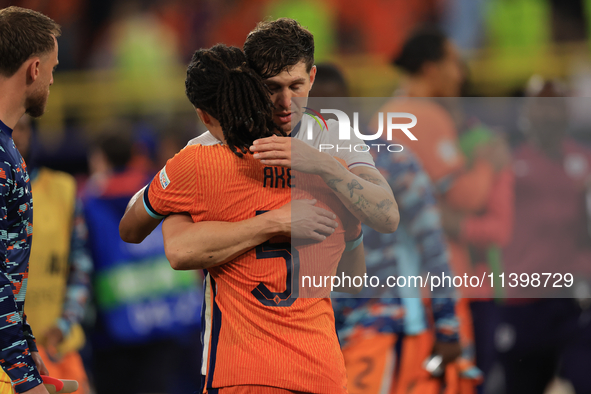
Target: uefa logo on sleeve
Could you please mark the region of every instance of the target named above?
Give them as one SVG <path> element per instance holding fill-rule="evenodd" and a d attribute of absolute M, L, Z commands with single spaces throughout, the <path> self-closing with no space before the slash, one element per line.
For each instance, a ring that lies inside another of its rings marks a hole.
<path fill-rule="evenodd" d="M 166 166 L 160 171 L 159 178 L 160 182 L 163 189 L 167 189 L 166 188 L 170 183 L 170 181 L 167 175 L 166 170 Z"/>

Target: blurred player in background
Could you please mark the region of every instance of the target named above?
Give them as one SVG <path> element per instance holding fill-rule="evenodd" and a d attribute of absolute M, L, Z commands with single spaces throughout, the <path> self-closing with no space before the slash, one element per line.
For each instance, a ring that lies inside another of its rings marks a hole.
<path fill-rule="evenodd" d="M 439 203 L 443 206 L 466 213 L 478 213 L 485 207 L 497 173 L 503 170 L 509 162 L 506 155 L 497 155 L 498 151 L 503 147 L 503 141 L 497 140 L 490 142 L 486 148 L 481 148 L 469 167 L 459 147 L 458 131 L 454 120 L 445 107 L 434 100 L 420 100 L 411 98 L 432 97 L 455 97 L 460 96 L 464 75 L 458 50 L 446 36 L 437 30 L 429 29 L 421 29 L 410 36 L 393 63 L 405 73 L 399 98 L 394 99 L 383 107 L 379 112 L 411 112 L 422 121 L 412 130 L 423 137 L 407 146 L 417 157 L 433 182 Z M 455 305 L 460 322 L 460 329 L 463 355 L 454 368 L 458 369 L 461 379 L 459 391 L 463 393 L 472 393 L 482 377 L 482 373 L 474 366 L 474 350 L 471 318 L 467 299 L 463 298 Z M 450 241 L 451 264 L 454 274 L 472 273 L 472 268 L 466 246 L 462 242 Z"/>
<path fill-rule="evenodd" d="M 71 175 L 41 167 L 35 167 L 33 131 L 30 116 L 24 115 L 14 128 L 13 138 L 17 147 L 28 164 L 32 189 L 35 196 L 35 242 L 31 250 L 26 306 L 28 320 L 38 333 L 38 348 L 45 361 L 46 366 L 51 376 L 78 381 L 80 387 L 77 393 L 88 394 L 90 389 L 83 363 L 78 351 L 84 345 L 85 337 L 80 325 L 89 296 L 92 265 L 86 246 L 87 230 L 80 201 L 76 197 L 76 182 Z"/>
<path fill-rule="evenodd" d="M 337 66 L 330 63 L 322 63 L 316 65 L 317 75 L 312 89 L 310 92 L 310 97 L 349 97 L 349 89 L 345 78 L 341 71 Z"/>
<path fill-rule="evenodd" d="M 467 248 L 470 270 L 479 277 L 493 273 L 496 279 L 504 269 L 502 254 L 502 248 L 508 245 L 511 238 L 514 218 L 514 175 L 512 169 L 508 164 L 494 174 L 492 187 L 485 205 L 480 210 L 473 212 L 455 209 L 446 204 L 442 204 L 442 215 L 444 228 L 449 239 Z M 490 374 L 496 355 L 494 348 L 494 332 L 497 321 L 499 301 L 491 297 L 504 297 L 504 290 L 501 282 L 497 281 L 492 284 L 485 284 L 479 288 L 471 289 L 470 309 L 474 333 L 474 346 L 476 365 L 483 372 L 484 380 L 483 385 L 484 389 L 495 380 L 494 374 Z M 467 119 L 462 110 L 463 101 L 448 102 L 448 107 L 454 113 L 459 133 L 459 146 L 469 165 L 478 157 L 481 149 L 490 149 L 490 143 L 495 144 L 495 139 L 499 138 L 498 134 L 477 119 Z M 492 152 L 501 160 L 510 163 L 511 159 L 509 149 L 499 144 Z M 491 381 L 487 381 L 490 375 Z"/>
<path fill-rule="evenodd" d="M 130 131 L 125 124 L 117 124 L 99 136 L 93 144 L 89 160 L 93 175 L 85 186 L 83 198 L 89 234 L 89 244 L 94 262 L 93 293 L 98 317 L 89 335 L 92 346 L 94 385 L 98 394 L 164 392 L 173 394 L 186 392 L 200 383 L 199 376 L 193 372 L 199 368 L 199 326 L 200 322 L 199 307 L 202 301 L 201 290 L 195 272 L 174 272 L 165 257 L 162 235 L 156 232 L 141 245 L 128 245 L 119 238 L 117 229 L 120 219 L 131 196 L 151 178 L 143 166 L 134 166 Z"/>
<path fill-rule="evenodd" d="M 407 387 L 411 387 L 418 393 L 425 389 L 426 383 L 401 379 L 408 375 L 407 369 L 420 367 L 423 360 L 417 360 L 429 351 L 442 358 L 442 368 L 459 356 L 458 323 L 455 316 L 453 294 L 450 288 L 433 295 L 432 306 L 433 318 L 429 319 L 423 310 L 418 311 L 414 304 L 419 303 L 421 294 L 399 294 L 406 298 L 349 298 L 333 299 L 337 328 L 343 351 L 348 375 L 348 389 L 350 394 L 367 394 L 387 392 L 407 392 Z M 368 227 L 363 227 L 368 275 L 376 275 L 383 279 L 390 275 L 420 275 L 422 271 L 450 274 L 447 248 L 443 235 L 437 207 L 430 180 L 412 153 L 405 151 L 392 154 L 376 154 L 376 166 L 388 181 L 397 198 L 401 221 L 395 234 L 381 234 Z M 309 96 L 316 97 L 346 97 L 348 89 L 345 79 L 337 67 L 329 64 L 319 64 L 315 84 Z M 401 359 L 396 351 L 405 335 L 414 336 L 428 328 L 430 320 L 434 320 L 436 340 L 424 344 L 425 350 L 419 354 L 407 354 L 403 345 Z M 423 370 L 423 376 L 428 378 L 428 372 Z M 408 362 L 412 358 L 417 358 L 416 362 Z"/>
<path fill-rule="evenodd" d="M 219 143 L 214 145 L 190 145 L 170 160 L 144 191 L 145 208 L 131 205 L 121 224 L 128 226 L 131 219 L 146 228 L 151 222 L 154 227 L 164 216 L 174 212 L 188 212 L 195 221 L 210 220 L 239 221 L 284 205 L 291 200 L 293 183 L 296 179 L 300 186 L 311 184 L 315 192 L 293 190 L 300 199 L 318 196 L 318 203 L 325 209 L 334 210 L 338 226 L 321 244 L 299 244 L 293 249 L 290 243 L 277 239 L 265 243 L 226 262 L 210 262 L 197 267 L 176 266 L 177 269 L 204 268 L 207 272 L 204 311 L 204 350 L 201 371 L 203 375 L 202 391 L 230 393 L 346 393 L 346 373 L 335 330 L 330 298 L 303 298 L 300 277 L 318 272 L 336 274 L 337 267 L 347 247 L 353 263 L 364 265 L 363 249 L 359 244 L 360 228 L 359 221 L 347 211 L 334 194 L 320 179 L 300 174 L 292 178 L 290 172 L 262 164 L 247 151 L 254 140 L 278 133 L 286 135 L 273 121 L 273 106 L 262 79 L 247 65 L 244 53 L 237 48 L 218 45 L 208 50 L 200 50 L 195 53 L 187 71 L 186 92 L 199 117 Z"/>
<path fill-rule="evenodd" d="M 16 7 L 11 7 L 0 10 L 0 102 L 0 230 L 2 241 L 0 245 L 0 259 L 2 263 L 0 270 L 0 331 L 0 364 L 9 377 L 16 393 L 47 393 L 39 374 L 48 374 L 47 370 L 37 350 L 34 337 L 23 310 L 28 277 L 28 268 L 33 228 L 33 211 L 30 181 L 25 162 L 12 141 L 12 130 L 25 112 L 36 118 L 43 114 L 53 79 L 53 71 L 58 63 L 58 46 L 56 38 L 60 36 L 60 27 L 51 19 L 37 12 Z M 0 390 L 11 390 L 9 381 L 0 383 Z"/>
<path fill-rule="evenodd" d="M 575 284 L 571 289 L 573 298 L 537 299 L 512 299 L 500 307 L 500 319 L 494 335 L 496 352 L 505 373 L 505 393 L 544 393 L 552 379 L 557 375 L 571 384 L 576 393 L 591 393 L 591 382 L 588 365 L 591 358 L 591 316 L 588 281 L 590 275 L 591 243 L 584 200 L 591 175 L 591 150 L 566 135 L 569 122 L 569 102 L 559 85 L 547 81 L 528 93 L 534 96 L 525 100 L 523 109 L 524 129 L 527 139 L 514 153 L 515 193 L 515 223 L 514 236 L 503 252 L 506 275 L 553 273 L 550 281 L 556 283 L 559 275 L 570 273 L 574 276 Z M 563 290 L 547 284 L 551 290 Z M 546 297 L 554 295 L 546 293 Z"/>

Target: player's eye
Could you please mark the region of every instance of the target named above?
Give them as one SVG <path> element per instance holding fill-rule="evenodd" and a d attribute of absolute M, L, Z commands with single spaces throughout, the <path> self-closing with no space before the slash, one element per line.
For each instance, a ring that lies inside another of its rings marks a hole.
<path fill-rule="evenodd" d="M 269 88 L 272 93 L 276 93 L 279 92 L 280 88 L 277 86 L 270 86 Z"/>

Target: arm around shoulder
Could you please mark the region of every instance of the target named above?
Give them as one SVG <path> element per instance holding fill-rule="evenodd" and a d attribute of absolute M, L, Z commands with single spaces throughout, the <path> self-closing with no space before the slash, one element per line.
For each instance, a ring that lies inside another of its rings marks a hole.
<path fill-rule="evenodd" d="M 162 228 L 164 239 L 165 253 L 173 269 L 178 270 L 206 269 L 226 263 L 275 236 L 283 234 L 283 227 L 274 218 L 276 210 L 238 222 L 194 222 L 189 214 L 177 214 L 171 215 L 164 220 Z"/>
<path fill-rule="evenodd" d="M 332 212 L 315 206 L 316 200 L 294 200 L 279 208 L 238 222 L 223 222 L 219 221 L 201 222 L 196 222 L 187 214 L 171 215 L 164 220 L 162 228 L 166 255 L 173 269 L 179 270 L 200 269 L 205 269 L 226 263 L 246 252 L 276 236 L 281 236 L 320 242 L 333 233 L 337 223 Z"/>

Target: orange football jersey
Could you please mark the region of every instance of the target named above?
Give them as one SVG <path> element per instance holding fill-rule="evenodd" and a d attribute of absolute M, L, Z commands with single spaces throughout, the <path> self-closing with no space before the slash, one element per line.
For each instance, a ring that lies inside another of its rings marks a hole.
<path fill-rule="evenodd" d="M 288 239 L 269 241 L 227 263 L 206 270 L 203 322 L 204 347 L 201 372 L 205 379 L 204 392 L 208 389 L 242 385 L 260 385 L 313 393 L 346 393 L 346 375 L 343 358 L 336 333 L 330 298 L 298 298 L 303 292 L 298 279 L 304 275 L 326 274 L 334 275 L 347 241 L 360 237 L 360 222 L 352 216 L 319 177 L 299 173 L 293 175 L 289 169 L 265 166 L 248 154 L 240 159 L 224 144 L 210 146 L 194 145 L 188 146 L 171 159 L 150 184 L 144 201 L 149 214 L 160 215 L 182 212 L 190 213 L 194 221 L 221 221 L 234 222 L 247 219 L 265 211 L 279 208 L 293 199 L 316 198 L 317 206 L 334 211 L 340 226 L 323 242 L 292 247 Z"/>

